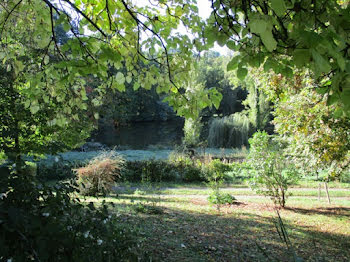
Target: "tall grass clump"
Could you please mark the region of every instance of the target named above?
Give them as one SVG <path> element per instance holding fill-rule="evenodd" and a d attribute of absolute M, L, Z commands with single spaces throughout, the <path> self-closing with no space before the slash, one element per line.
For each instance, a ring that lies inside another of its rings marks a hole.
<path fill-rule="evenodd" d="M 216 118 L 211 121 L 209 128 L 208 143 L 209 147 L 233 147 L 237 148 L 248 145 L 248 141 L 249 137 L 252 132 L 252 127 L 249 118 L 245 115 L 236 113 L 222 118 Z"/>
<path fill-rule="evenodd" d="M 80 193 L 84 195 L 90 195 L 106 194 L 111 191 L 113 186 L 116 179 L 121 177 L 121 172 L 125 164 L 125 160 L 119 155 L 113 151 L 108 151 L 110 152 L 105 152 L 97 156 L 91 160 L 89 162 L 86 166 L 76 169 L 75 170 L 77 177 L 77 181 L 80 189 Z"/>

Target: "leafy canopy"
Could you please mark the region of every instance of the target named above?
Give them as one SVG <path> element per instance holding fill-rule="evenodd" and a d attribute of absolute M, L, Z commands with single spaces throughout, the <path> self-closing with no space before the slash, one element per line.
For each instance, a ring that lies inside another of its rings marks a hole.
<path fill-rule="evenodd" d="M 266 72 L 271 69 L 280 74 L 291 76 L 296 68 L 309 68 L 313 71 L 318 88 L 328 94 L 328 104 L 336 103 L 348 113 L 350 108 L 350 71 L 349 50 L 350 44 L 349 40 L 350 32 L 350 10 L 349 1 L 323 0 L 267 0 L 245 1 L 212 0 L 212 6 L 213 10 L 209 19 L 205 32 L 207 44 L 212 46 L 214 42 L 238 52 L 236 56 L 231 60 L 227 67 L 228 70 L 236 70 L 238 78 L 244 79 L 248 72 L 248 66 L 257 67 L 262 66 Z"/>
<path fill-rule="evenodd" d="M 135 90 L 141 87 L 149 90 L 157 84 L 157 92 L 167 94 L 170 101 L 188 101 L 183 84 L 187 81 L 193 58 L 194 48 L 202 49 L 203 45 L 201 41 L 193 41 L 186 35 L 181 35 L 177 30 L 181 24 L 195 35 L 199 36 L 203 24 L 197 13 L 198 9 L 195 1 L 160 1 L 150 6 L 136 6 L 132 1 L 124 0 L 91 1 L 83 0 L 5 0 L 0 3 L 0 56 L 2 67 L 8 74 L 2 85 L 7 99 L 1 101 L 3 108 L 1 119 L 6 119 L 2 128 L 1 148 L 16 148 L 17 156 L 20 152 L 27 153 L 43 153 L 43 148 L 48 148 L 48 142 L 62 141 L 65 147 L 72 147 L 85 139 L 92 126 L 84 124 L 87 117 L 93 121 L 98 119 L 98 114 L 90 112 L 102 104 L 102 98 L 111 88 L 124 92 L 126 84 L 132 85 Z M 99 84 L 92 95 L 87 92 L 88 84 L 95 79 L 100 79 Z M 211 100 L 206 99 L 198 105 L 204 107 L 212 104 Z M 64 40 L 60 38 L 63 29 L 68 36 Z M 29 148 L 18 146 L 25 143 L 34 145 Z M 16 145 L 12 145 L 14 140 L 22 140 Z M 182 113 L 191 115 L 193 111 L 189 110 Z M 30 137 L 24 135 L 29 129 Z M 73 129 L 72 135 L 66 135 Z M 182 106 L 184 102 L 180 102 L 178 106 Z M 218 104 L 217 98 L 213 103 Z M 26 121 L 29 115 L 31 120 Z"/>

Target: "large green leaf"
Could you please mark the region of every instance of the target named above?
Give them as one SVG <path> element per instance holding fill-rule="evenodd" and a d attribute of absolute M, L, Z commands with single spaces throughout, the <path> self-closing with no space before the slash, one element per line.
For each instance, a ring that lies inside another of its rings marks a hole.
<path fill-rule="evenodd" d="M 313 56 L 315 66 L 319 74 L 320 73 L 328 73 L 331 69 L 331 67 L 328 61 L 319 53 L 314 49 L 312 49 L 312 58 Z"/>
<path fill-rule="evenodd" d="M 271 6 L 274 11 L 275 11 L 278 16 L 283 16 L 285 13 L 287 9 L 286 5 L 285 4 L 284 0 L 270 0 L 271 2 Z"/>
<path fill-rule="evenodd" d="M 248 70 L 246 68 L 240 67 L 237 69 L 237 76 L 242 82 L 246 76 L 248 72 Z"/>

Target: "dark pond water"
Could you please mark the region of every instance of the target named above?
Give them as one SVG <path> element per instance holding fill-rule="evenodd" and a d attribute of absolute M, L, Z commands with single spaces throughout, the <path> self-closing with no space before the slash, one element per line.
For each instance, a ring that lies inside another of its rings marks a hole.
<path fill-rule="evenodd" d="M 181 143 L 183 135 L 183 127 L 184 121 L 180 119 L 178 120 L 159 122 L 141 122 L 131 123 L 125 126 L 106 128 L 99 130 L 97 134 L 93 137 L 95 141 L 102 143 L 110 147 L 116 146 L 121 147 L 126 147 L 132 149 L 144 149 L 152 145 L 157 145 L 165 147 L 172 147 Z"/>

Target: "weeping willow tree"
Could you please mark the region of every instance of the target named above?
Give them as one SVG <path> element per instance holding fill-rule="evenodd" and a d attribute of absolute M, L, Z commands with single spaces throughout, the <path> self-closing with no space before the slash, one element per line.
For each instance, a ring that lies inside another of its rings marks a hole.
<path fill-rule="evenodd" d="M 245 109 L 242 113 L 248 116 L 250 122 L 255 130 L 255 131 L 264 130 L 271 119 L 271 104 L 268 97 L 265 92 L 261 91 L 263 85 L 266 77 L 264 73 L 261 69 L 255 69 L 249 71 L 249 77 L 247 77 L 244 86 L 248 92 L 248 95 L 245 101 L 242 102 L 245 107 Z"/>
<path fill-rule="evenodd" d="M 239 148 L 248 144 L 248 140 L 252 132 L 252 126 L 250 121 L 247 115 L 240 113 L 236 113 L 222 118 L 216 118 L 211 121 L 209 129 L 208 142 L 209 147 L 235 147 Z"/>
<path fill-rule="evenodd" d="M 247 98 L 241 103 L 246 107 L 243 111 L 221 118 L 216 118 L 212 120 L 209 127 L 208 144 L 211 147 L 235 147 L 237 148 L 248 145 L 248 140 L 255 131 L 264 130 L 271 119 L 271 106 L 268 97 L 261 89 L 261 87 L 264 83 L 265 76 L 261 69 L 253 69 L 255 70 L 250 70 L 249 75 L 244 82 L 240 82 L 237 78 L 232 77 L 231 82 L 236 86 L 240 86 L 246 89 L 248 92 Z"/>

